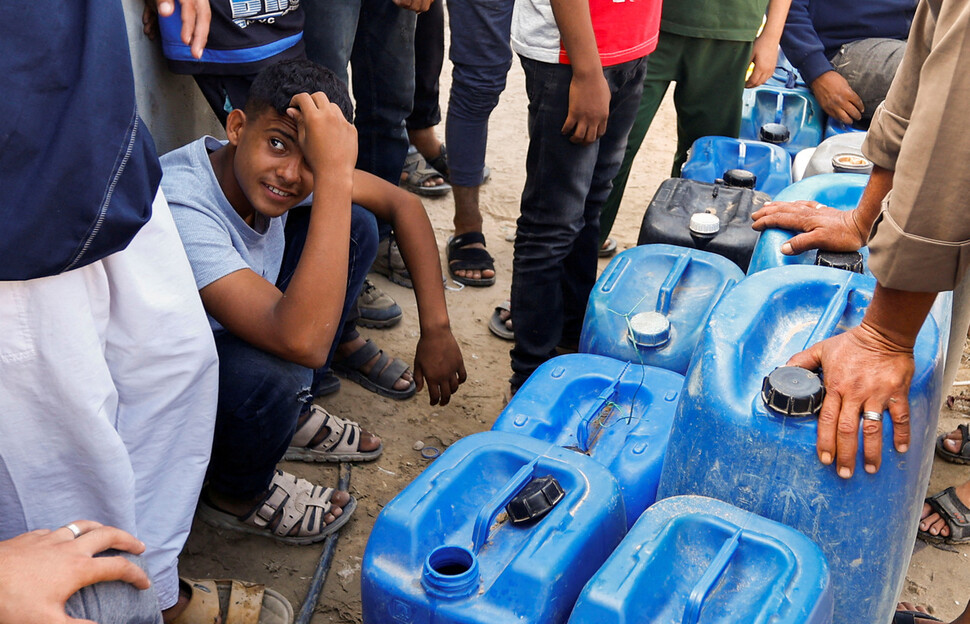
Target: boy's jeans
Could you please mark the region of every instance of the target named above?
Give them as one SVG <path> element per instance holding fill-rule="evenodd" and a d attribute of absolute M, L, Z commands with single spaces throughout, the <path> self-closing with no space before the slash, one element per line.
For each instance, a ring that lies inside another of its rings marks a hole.
<path fill-rule="evenodd" d="M 568 113 L 569 92 L 572 75 L 570 66 L 539 62 L 522 57 L 521 62 L 524 69 L 529 100 L 529 145 L 526 164 L 527 177 L 522 197 L 514 250 L 511 302 L 515 331 L 515 345 L 511 352 L 513 374 L 510 383 L 516 390 L 540 364 L 554 356 L 557 345 L 577 344 L 588 297 L 596 278 L 600 209 L 610 193 L 612 181 L 622 161 L 628 135 L 638 109 L 646 66 L 645 57 L 603 69 L 612 94 L 606 134 L 589 146 L 573 144 L 561 131 Z"/>
<path fill-rule="evenodd" d="M 342 332 L 335 338 L 325 367 L 316 371 L 280 358 L 257 348 L 227 332 L 223 332 L 215 338 L 219 357 L 219 394 L 213 450 L 208 473 L 211 487 L 223 494 L 239 498 L 250 497 L 265 491 L 295 431 L 299 415 L 313 398 L 311 387 L 327 373 L 337 345 L 356 337 L 356 302 L 368 270 L 376 255 L 377 231 L 375 216 L 356 204 L 352 209 L 350 252 L 347 287 L 341 319 Z M 304 245 L 309 217 L 309 209 L 294 209 L 287 216 L 285 252 L 277 284 L 284 292 L 295 269 Z"/>

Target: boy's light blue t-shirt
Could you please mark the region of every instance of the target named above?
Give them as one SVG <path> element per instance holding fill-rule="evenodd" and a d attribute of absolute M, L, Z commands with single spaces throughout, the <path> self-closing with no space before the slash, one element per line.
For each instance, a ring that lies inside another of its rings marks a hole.
<path fill-rule="evenodd" d="M 258 216 L 257 229 L 251 228 L 233 208 L 222 191 L 209 160 L 209 152 L 221 148 L 225 143 L 210 136 L 205 136 L 161 157 L 163 172 L 161 187 L 169 204 L 199 290 L 235 271 L 249 268 L 274 285 L 278 276 L 285 246 L 284 235 L 285 216 L 269 219 Z M 210 325 L 214 331 L 222 331 L 222 326 L 209 315 Z"/>

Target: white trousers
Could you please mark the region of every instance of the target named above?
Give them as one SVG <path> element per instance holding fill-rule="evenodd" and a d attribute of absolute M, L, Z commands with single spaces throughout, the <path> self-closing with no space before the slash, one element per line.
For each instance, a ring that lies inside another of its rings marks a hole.
<path fill-rule="evenodd" d="M 188 533 L 210 453 L 218 390 L 218 366 L 214 343 L 194 280 L 164 195 L 159 191 L 153 206 L 153 216 L 126 249 L 88 266 L 48 278 L 0 283 L 0 540 L 26 530 L 58 527 L 77 519 L 91 519 L 130 531 L 146 543 L 146 562 L 162 609 L 172 606 L 178 598 L 177 559 Z"/>

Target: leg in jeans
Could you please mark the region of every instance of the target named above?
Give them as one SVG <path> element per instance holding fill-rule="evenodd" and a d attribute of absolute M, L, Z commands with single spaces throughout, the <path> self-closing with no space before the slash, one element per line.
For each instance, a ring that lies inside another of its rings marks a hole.
<path fill-rule="evenodd" d="M 449 147 L 448 161 L 455 202 L 454 236 L 482 231 L 482 219 L 479 203 L 479 188 L 483 180 L 489 117 L 506 85 L 506 77 L 511 64 L 510 34 L 513 0 L 448 0 L 448 10 L 452 36 L 449 54 L 454 66 L 446 127 L 446 143 Z M 457 270 L 456 276 L 477 279 L 494 277 L 494 269 Z M 485 248 L 480 242 L 464 246 L 470 248 Z"/>
<path fill-rule="evenodd" d="M 444 10 L 441 1 L 434 1 L 427 11 L 417 16 L 414 41 L 415 81 L 413 108 L 406 121 L 406 126 L 409 131 L 421 130 L 434 127 L 441 122 L 439 81 L 444 55 Z"/>
<path fill-rule="evenodd" d="M 644 81 L 643 89 L 636 118 L 629 134 L 622 163 L 613 181 L 611 192 L 601 211 L 600 222 L 600 245 L 604 244 L 609 235 L 619 210 L 634 160 L 640 148 L 671 81 L 676 79 L 681 50 L 674 36 L 661 30 L 656 50 L 650 55 L 649 70 Z"/>
<path fill-rule="evenodd" d="M 860 40 L 843 45 L 840 50 L 830 60 L 836 72 L 843 76 L 851 87 L 863 101 L 864 110 L 860 124 L 867 128 L 875 110 L 885 98 L 903 56 L 906 44 L 905 40 L 873 38 Z"/>
<path fill-rule="evenodd" d="M 646 64 L 644 59 L 606 68 L 604 72 L 611 89 L 610 119 L 606 135 L 590 146 L 574 145 L 560 132 L 567 115 L 571 72 L 569 66 L 543 63 L 523 58 L 529 104 L 530 143 L 526 161 L 527 173 L 516 237 L 511 298 L 515 324 L 515 345 L 512 351 L 512 388 L 517 389 L 538 366 L 554 355 L 555 347 L 563 340 L 578 339 L 581 317 L 595 278 L 599 229 L 599 210 L 607 196 L 622 159 L 627 137 L 638 107 Z"/>
<path fill-rule="evenodd" d="M 355 203 L 352 207 L 347 289 L 344 296 L 344 302 L 340 323 L 341 328 L 331 348 L 326 365 L 314 372 L 313 383 L 314 391 L 319 387 L 321 382 L 331 375 L 330 366 L 338 345 L 352 341 L 360 336 L 356 328 L 356 321 L 358 317 L 357 300 L 368 271 L 376 256 L 378 235 L 376 220 L 373 214 Z M 286 246 L 277 285 L 284 292 L 292 277 L 304 247 L 310 214 L 308 206 L 291 210 L 288 214 L 285 231 Z"/>

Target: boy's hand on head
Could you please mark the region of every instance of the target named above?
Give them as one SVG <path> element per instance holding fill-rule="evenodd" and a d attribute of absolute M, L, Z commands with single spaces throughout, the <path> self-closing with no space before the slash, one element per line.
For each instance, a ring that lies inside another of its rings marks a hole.
<path fill-rule="evenodd" d="M 569 111 L 561 133 L 568 136 L 570 141 L 577 144 L 590 145 L 605 134 L 609 112 L 611 93 L 607 82 L 601 70 L 586 75 L 574 74 L 570 84 L 569 101 Z"/>
<path fill-rule="evenodd" d="M 337 105 L 330 102 L 324 93 L 318 92 L 313 94 L 301 93 L 294 95 L 286 112 L 296 123 L 298 131 L 298 138 L 304 157 L 314 174 L 327 173 L 352 178 L 357 156 L 357 133 L 355 127 L 347 121 Z"/>
<path fill-rule="evenodd" d="M 467 377 L 461 353 L 457 343 L 450 330 L 436 332 L 422 332 L 416 348 L 413 371 L 417 388 L 419 392 L 427 381 L 430 405 L 447 405 L 460 384 L 465 382 Z"/>
<path fill-rule="evenodd" d="M 200 60 L 206 44 L 211 20 L 211 9 L 208 0 L 179 0 L 181 7 L 181 16 L 182 20 L 181 39 L 185 44 L 190 46 L 193 57 Z M 172 15 L 175 9 L 174 0 L 146 0 L 146 9 L 143 15 L 143 22 L 145 34 L 151 38 L 154 34 L 149 32 L 149 26 L 145 18 L 150 19 L 150 14 L 155 12 L 162 17 L 168 17 Z"/>

